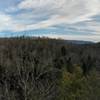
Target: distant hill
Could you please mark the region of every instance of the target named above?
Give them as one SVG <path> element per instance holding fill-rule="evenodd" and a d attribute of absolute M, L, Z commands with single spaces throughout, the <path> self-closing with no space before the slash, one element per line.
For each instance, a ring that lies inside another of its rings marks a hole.
<path fill-rule="evenodd" d="M 81 41 L 75 40 L 65 40 L 65 42 L 73 44 L 94 44 L 94 42 L 88 41 L 83 41 L 79 40 Z"/>

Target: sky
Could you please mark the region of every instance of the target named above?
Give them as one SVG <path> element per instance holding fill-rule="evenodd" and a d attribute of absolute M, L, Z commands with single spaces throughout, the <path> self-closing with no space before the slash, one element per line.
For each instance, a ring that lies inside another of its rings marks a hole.
<path fill-rule="evenodd" d="M 100 0 L 0 0 L 0 37 L 15 36 L 27 35 L 32 36 L 44 36 L 52 38 L 60 38 L 70 40 L 82 40 L 89 41 L 100 42 Z"/>

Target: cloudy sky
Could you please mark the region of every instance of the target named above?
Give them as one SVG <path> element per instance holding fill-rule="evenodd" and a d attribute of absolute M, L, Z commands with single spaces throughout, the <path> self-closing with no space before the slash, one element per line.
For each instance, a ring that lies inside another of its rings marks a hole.
<path fill-rule="evenodd" d="M 47 36 L 53 38 L 59 38 L 75 40 L 81 40 L 96 41 L 100 41 L 100 0 L 0 0 L 0 36 L 17 36 L 22 35 L 41 36 Z"/>

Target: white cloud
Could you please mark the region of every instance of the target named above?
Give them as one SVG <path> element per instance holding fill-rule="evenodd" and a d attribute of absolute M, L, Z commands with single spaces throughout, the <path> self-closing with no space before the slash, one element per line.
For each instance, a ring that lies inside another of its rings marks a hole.
<path fill-rule="evenodd" d="M 78 1 L 74 0 L 23 0 L 18 6 L 19 9 L 33 9 L 32 14 L 26 15 L 28 19 L 28 16 L 31 16 L 31 18 L 36 19 L 33 17 L 38 17 L 43 18 L 41 17 L 49 16 L 49 18 L 45 20 L 43 20 L 39 22 L 28 25 L 26 29 L 35 29 L 48 28 L 56 25 L 65 24 L 70 24 L 72 25 L 77 23 L 79 22 L 90 21 L 94 20 L 90 17 L 100 14 L 100 9 L 99 11 L 100 7 L 100 1 L 98 0 L 90 0 L 92 1 L 86 0 L 76 0 Z M 86 27 L 86 29 L 88 28 L 93 30 L 94 28 L 94 31 L 98 32 L 98 31 L 97 27 L 100 27 L 98 26 L 94 26 L 87 24 L 86 26 L 88 27 L 82 26 L 83 27 L 77 26 L 80 28 L 84 30 Z"/>
<path fill-rule="evenodd" d="M 20 23 L 17 22 L 19 21 L 13 20 L 15 19 L 11 16 L 4 13 L 0 13 L 0 29 L 1 33 L 3 31 L 11 31 L 15 32 L 16 31 L 20 31 L 25 30 L 25 26 L 26 27 L 24 24 Z"/>
<path fill-rule="evenodd" d="M 12 21 L 10 16 L 3 13 L 0 13 L 0 31 L 4 30 L 9 27 L 9 25 L 11 24 L 11 20 Z"/>
<path fill-rule="evenodd" d="M 23 31 L 27 30 L 42 29 L 52 28 L 52 27 L 60 25 L 65 25 L 65 29 L 68 25 L 69 26 L 75 29 L 80 32 L 87 32 L 89 31 L 95 34 L 95 36 L 93 35 L 90 37 L 83 36 L 83 38 L 86 39 L 93 40 L 93 36 L 95 41 L 97 37 L 97 40 L 100 39 L 100 35 L 99 37 L 100 31 L 100 22 L 96 22 L 92 17 L 98 15 L 100 15 L 100 0 L 22 0 L 19 4 L 14 7 L 9 7 L 9 9 L 6 9 L 6 11 L 2 13 L 0 13 L 0 30 L 1 32 L 7 30 L 15 32 Z M 14 13 L 16 12 L 18 13 L 14 15 L 11 13 Z M 67 37 L 63 35 L 60 37 L 64 37 L 68 38 Z M 82 36 L 78 36 L 77 38 L 81 38 Z M 27 11 L 30 10 L 32 11 Z M 80 23 L 82 24 L 77 24 Z M 55 37 L 54 34 L 53 36 Z M 85 26 L 84 24 L 85 22 Z M 23 12 L 20 12 L 21 11 Z M 8 13 L 10 14 L 7 14 Z"/>
<path fill-rule="evenodd" d="M 6 8 L 5 11 L 7 13 L 12 13 L 16 11 L 18 11 L 18 7 L 8 7 L 10 8 Z"/>
<path fill-rule="evenodd" d="M 69 28 L 75 30 L 77 32 L 83 32 L 87 34 L 91 33 L 92 34 L 100 34 L 100 22 L 98 22 L 94 20 L 90 21 L 86 21 L 81 23 L 81 22 L 76 24 L 70 25 L 69 24 Z M 66 28 L 67 30 L 67 27 Z"/>
<path fill-rule="evenodd" d="M 64 34 L 66 35 L 61 34 L 57 35 L 58 34 L 43 34 L 39 36 L 41 36 L 41 37 L 45 36 L 50 38 L 54 38 L 58 39 L 59 37 L 59 39 L 72 40 L 77 40 L 90 41 L 99 42 L 100 40 L 100 35 L 73 35 L 69 34 L 71 35 Z"/>
<path fill-rule="evenodd" d="M 81 21 L 90 20 L 92 19 L 90 17 L 95 15 L 99 13 L 100 13 L 100 4 L 99 6 L 100 2 L 99 0 L 76 0 L 78 1 L 74 0 L 24 0 L 23 2 L 19 4 L 19 8 L 23 9 L 27 9 L 31 8 L 35 11 L 39 12 L 40 14 L 40 11 L 44 11 L 46 13 L 51 13 L 51 16 L 57 15 L 61 17 L 61 19 L 59 18 L 60 23 L 64 23 L 64 22 L 69 24 L 70 23 L 76 23 Z M 42 12 L 41 14 L 43 14 Z"/>

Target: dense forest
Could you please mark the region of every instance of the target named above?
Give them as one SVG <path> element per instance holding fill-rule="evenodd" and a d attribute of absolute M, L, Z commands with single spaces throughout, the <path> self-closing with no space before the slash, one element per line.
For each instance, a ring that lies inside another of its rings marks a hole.
<path fill-rule="evenodd" d="M 100 100 L 100 43 L 90 43 L 78 44 L 73 42 L 69 42 L 65 40 L 58 39 L 40 38 L 21 37 L 17 38 L 18 37 L 14 38 L 1 38 L 0 41 L 0 100 Z"/>

